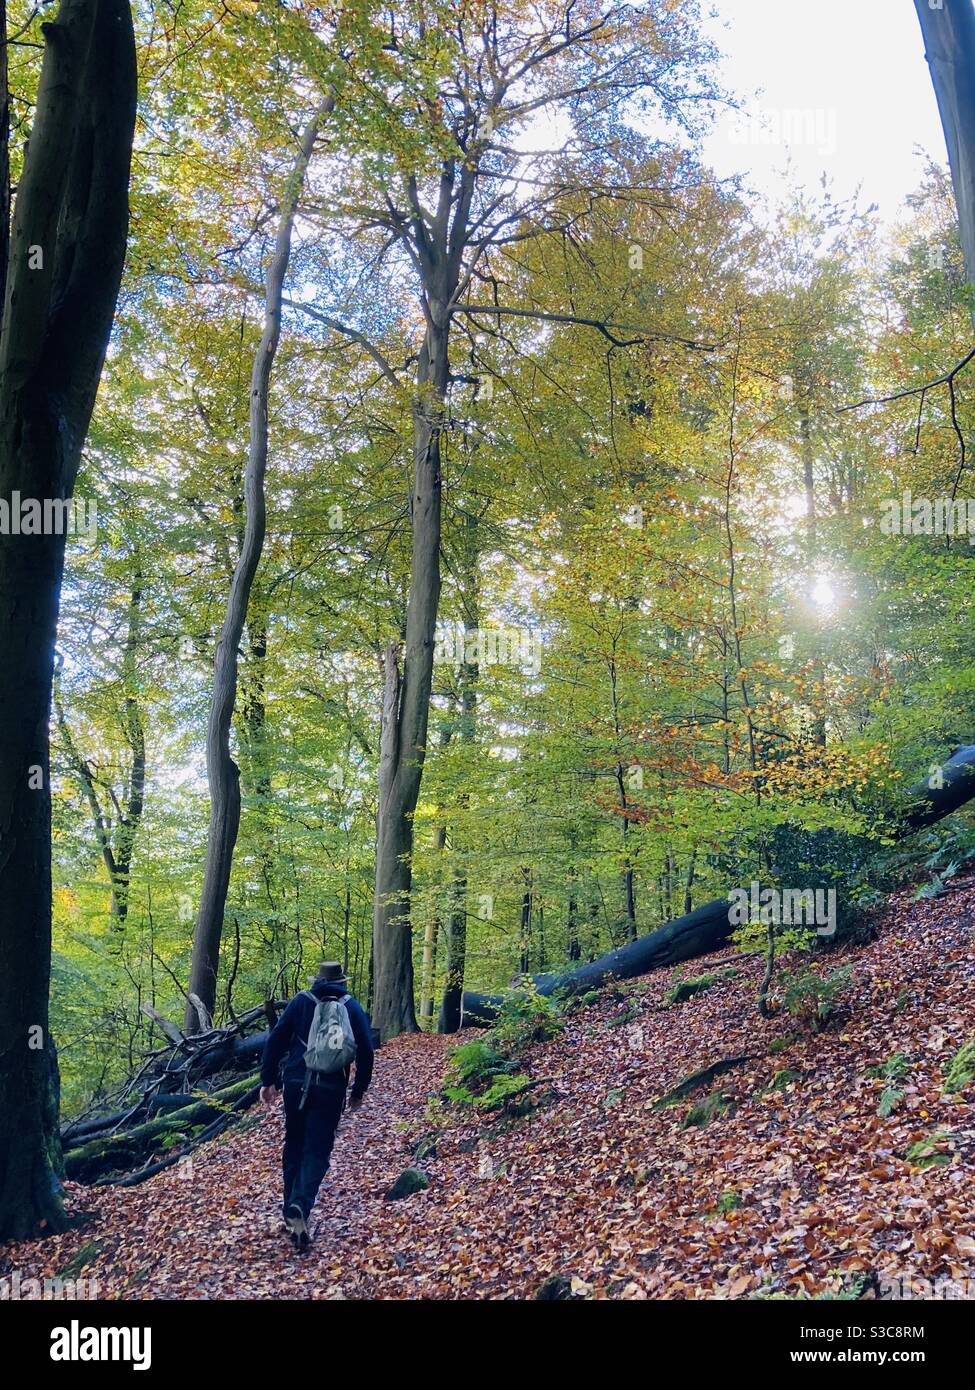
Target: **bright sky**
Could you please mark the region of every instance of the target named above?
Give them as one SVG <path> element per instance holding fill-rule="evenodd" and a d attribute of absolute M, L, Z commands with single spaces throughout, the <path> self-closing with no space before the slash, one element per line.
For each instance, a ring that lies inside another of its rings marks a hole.
<path fill-rule="evenodd" d="M 743 172 L 747 186 L 775 201 L 782 183 L 779 175 L 791 153 L 794 182 L 813 190 L 824 171 L 832 178 L 836 196 L 847 197 L 862 182 L 862 206 L 875 201 L 885 222 L 896 220 L 903 198 L 919 184 L 923 166 L 915 146 L 946 162 L 944 141 L 913 0 L 715 0 L 716 17 L 708 21 L 707 32 L 726 56 L 721 69 L 725 86 L 745 100 L 751 97 L 750 112 L 766 112 L 765 122 L 736 124 L 733 118 L 722 118 L 703 148 L 705 159 L 721 177 Z"/>

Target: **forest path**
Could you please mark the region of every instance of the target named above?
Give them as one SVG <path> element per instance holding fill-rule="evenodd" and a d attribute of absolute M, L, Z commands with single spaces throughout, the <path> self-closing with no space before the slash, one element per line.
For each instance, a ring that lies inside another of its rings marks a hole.
<path fill-rule="evenodd" d="M 975 890 L 966 887 L 937 900 L 891 899 L 876 942 L 815 962 L 819 974 L 851 964 L 854 982 L 839 1020 L 820 1033 L 801 1037 L 787 1014 L 760 1021 L 753 1000 L 761 963 L 752 958 L 682 1005 L 664 1008 L 663 995 L 677 978 L 705 973 L 707 962 L 658 972 L 569 1016 L 564 1035 L 529 1050 L 525 1070 L 555 1087 L 554 1099 L 537 1113 L 490 1134 L 483 1116 L 453 1119 L 423 1164 L 430 1188 L 402 1201 L 383 1200 L 426 1131 L 428 1097 L 439 1089 L 450 1040 L 428 1035 L 399 1038 L 379 1051 L 373 1086 L 359 1114 L 345 1117 L 312 1225 L 313 1248 L 299 1257 L 279 1229 L 281 1111 L 249 1113 L 240 1128 L 197 1150 L 192 1159 L 132 1188 L 69 1186 L 69 1209 L 93 1213 L 85 1224 L 53 1239 L 0 1249 L 0 1272 L 19 1270 L 21 1279 L 73 1275 L 96 1280 L 100 1298 L 531 1298 L 549 1275 L 564 1275 L 581 1297 L 742 1297 L 773 1290 L 799 1296 L 834 1292 L 857 1276 L 975 1279 L 975 1085 L 954 1096 L 943 1092 L 945 1067 L 975 1032 Z M 656 1111 L 654 1101 L 684 1075 L 719 1059 L 748 1052 L 755 1059 L 719 1078 L 732 1109 L 703 1128 L 683 1128 L 687 1104 Z M 905 1156 L 919 1141 L 930 1141 L 937 1161 L 922 1167 Z M 887 1080 L 866 1073 L 901 1053 L 902 1074 Z M 887 1086 L 900 1092 L 889 1116 L 877 1111 Z"/>

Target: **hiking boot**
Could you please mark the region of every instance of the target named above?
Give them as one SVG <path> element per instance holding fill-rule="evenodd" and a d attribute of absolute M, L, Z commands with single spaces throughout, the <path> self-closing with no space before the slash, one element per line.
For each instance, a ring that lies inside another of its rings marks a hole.
<path fill-rule="evenodd" d="M 296 1251 L 303 1252 L 308 1249 L 310 1242 L 306 1219 L 299 1206 L 293 1204 L 288 1207 L 285 1216 L 285 1223 L 290 1235 Z"/>

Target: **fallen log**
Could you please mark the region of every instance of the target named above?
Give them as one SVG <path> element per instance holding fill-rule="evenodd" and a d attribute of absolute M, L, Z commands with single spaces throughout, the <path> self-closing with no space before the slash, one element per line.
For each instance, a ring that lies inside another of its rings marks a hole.
<path fill-rule="evenodd" d="M 598 988 L 611 978 L 626 979 L 641 976 L 653 970 L 716 952 L 728 943 L 734 930 L 729 897 L 724 897 L 708 903 L 615 950 L 572 970 L 531 976 L 540 995 L 578 995 Z M 956 747 L 945 762 L 932 768 L 926 778 L 908 789 L 897 838 L 904 838 L 939 821 L 975 797 L 975 744 Z M 496 1016 L 502 996 L 464 991 L 459 1026 L 489 1026 Z"/>
<path fill-rule="evenodd" d="M 954 748 L 945 764 L 933 766 L 926 779 L 910 788 L 907 794 L 909 802 L 913 803 L 905 816 L 898 838 L 903 838 L 935 823 L 967 803 L 975 794 L 975 745 L 962 745 Z"/>
<path fill-rule="evenodd" d="M 215 1079 L 226 1073 L 250 1073 L 259 1063 L 268 1035 L 267 1028 L 256 1034 L 246 1032 L 256 1025 L 273 1023 L 286 1005 L 284 1001 L 267 1001 L 242 1013 L 230 1025 L 187 1036 L 154 1008 L 143 1004 L 143 1011 L 169 1040 L 169 1044 L 146 1055 L 134 1075 L 113 1095 L 100 1098 L 101 1114 L 88 1111 L 62 1126 L 61 1137 L 63 1150 L 76 1149 L 98 1137 L 133 1128 L 162 1112 L 174 1111 L 199 1101 L 201 1092 L 213 1088 Z M 223 1084 L 228 1084 L 232 1078 L 229 1074 Z"/>
<path fill-rule="evenodd" d="M 258 1079 L 251 1089 L 238 1097 L 228 1110 L 196 1134 L 187 1137 L 186 1141 L 164 1157 L 150 1162 L 136 1171 L 122 1175 L 115 1174 L 98 1178 L 93 1185 L 114 1185 L 124 1187 L 134 1186 L 185 1158 L 189 1153 L 220 1134 L 236 1121 L 239 1113 L 253 1104 L 260 1092 L 260 1084 Z"/>
<path fill-rule="evenodd" d="M 609 978 L 626 979 L 642 975 L 653 970 L 712 952 L 727 944 L 735 928 L 731 921 L 729 899 L 723 898 L 708 903 L 652 932 L 571 971 L 538 975 L 531 977 L 539 993 L 545 996 L 560 995 L 576 995 L 600 988 Z M 501 996 L 478 994 L 464 991 L 461 1026 L 488 1026 L 496 1015 Z"/>
<path fill-rule="evenodd" d="M 255 1073 L 171 1113 L 162 1115 L 129 1129 L 94 1138 L 64 1153 L 65 1176 L 73 1181 L 93 1183 L 111 1174 L 127 1172 L 148 1161 L 166 1147 L 191 1136 L 190 1131 L 197 1126 L 206 1126 L 223 1117 L 241 1101 L 252 1103 L 259 1089 L 259 1076 Z"/>

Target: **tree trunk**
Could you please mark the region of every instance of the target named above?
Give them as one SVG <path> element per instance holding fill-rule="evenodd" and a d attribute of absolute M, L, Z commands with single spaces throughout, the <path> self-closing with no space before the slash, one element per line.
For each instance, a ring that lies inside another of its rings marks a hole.
<path fill-rule="evenodd" d="M 435 629 L 440 591 L 441 479 L 441 436 L 448 375 L 447 285 L 431 297 L 427 332 L 420 352 L 417 398 L 413 410 L 414 474 L 411 500 L 413 545 L 411 582 L 407 606 L 402 678 L 394 646 L 386 649 L 373 934 L 374 978 L 374 1021 L 384 1041 L 404 1031 L 418 1031 L 414 1007 L 410 897 L 412 881 L 413 817 L 418 799 L 424 762 L 433 667 Z"/>
<path fill-rule="evenodd" d="M 566 950 L 567 958 L 571 961 L 577 961 L 581 959 L 581 944 L 579 938 L 579 922 L 574 869 L 570 869 L 570 885 L 567 909 L 567 931 Z"/>
<path fill-rule="evenodd" d="M 476 741 L 477 695 L 479 663 L 469 659 L 472 639 L 476 645 L 480 621 L 480 547 L 478 537 L 479 517 L 469 512 L 465 522 L 465 556 L 463 582 L 464 624 L 464 647 L 460 678 L 461 686 L 460 743 L 470 748 Z M 454 873 L 451 911 L 448 923 L 447 954 L 444 991 L 438 1023 L 438 1031 L 451 1034 L 461 1027 L 464 983 L 466 967 L 468 882 L 466 873 L 458 870 Z M 469 807 L 469 794 L 463 793 L 460 798 L 461 810 Z"/>
<path fill-rule="evenodd" d="M 196 993 L 211 1014 L 215 1009 L 220 945 L 234 849 L 239 829 L 241 803 L 240 772 L 230 753 L 230 731 L 237 694 L 239 649 L 251 591 L 263 548 L 266 528 L 265 479 L 269 440 L 268 416 L 270 377 L 280 336 L 283 286 L 290 258 L 293 222 L 320 123 L 335 103 L 331 96 L 324 101 L 303 132 L 298 157 L 285 192 L 275 245 L 266 278 L 264 323 L 260 342 L 254 357 L 250 388 L 250 445 L 245 473 L 246 525 L 215 656 L 214 681 L 207 735 L 207 767 L 211 802 L 204 878 L 194 936 L 188 993 Z M 185 1029 L 193 1033 L 199 1026 L 197 1011 L 187 999 Z"/>
<path fill-rule="evenodd" d="M 975 285 L 975 11 L 970 0 L 944 0 L 943 7 L 933 8 L 928 0 L 914 0 L 924 40 L 926 56 L 943 126 L 957 207 L 967 280 Z"/>
<path fill-rule="evenodd" d="M 412 827 L 402 812 L 402 788 L 396 785 L 401 764 L 399 743 L 402 685 L 396 644 L 388 643 L 384 655 L 384 691 L 380 738 L 379 789 L 376 846 L 376 878 L 371 965 L 372 1016 L 383 1040 L 403 1031 L 417 1031 L 413 1004 L 413 969 L 409 919 L 402 920 L 404 910 L 408 915 L 411 878 Z"/>
<path fill-rule="evenodd" d="M 442 889 L 442 868 L 438 875 L 438 900 L 436 908 L 431 914 L 425 926 L 423 950 L 420 1017 L 422 1022 L 428 1025 L 432 1024 L 434 999 L 433 994 L 436 966 L 437 944 L 441 926 L 439 902 L 439 896 Z M 438 862 L 442 866 L 447 834 L 447 827 L 442 824 L 437 827 L 435 834 L 435 849 Z M 449 735 L 441 740 L 443 746 L 449 742 Z"/>
<path fill-rule="evenodd" d="M 413 477 L 411 497 L 412 562 L 401 682 L 397 676 L 398 699 L 389 713 L 396 726 L 387 733 L 390 763 L 379 800 L 373 942 L 375 968 L 374 1022 L 384 1040 L 400 1032 L 417 1030 L 414 1006 L 410 903 L 414 815 L 422 778 L 433 667 L 435 630 L 441 585 L 440 554 L 442 504 L 441 449 L 449 376 L 449 337 L 452 305 L 460 283 L 463 258 L 470 234 L 469 221 L 477 174 L 474 162 L 449 159 L 442 165 L 436 212 L 430 217 L 421 209 L 416 178 L 406 179 L 411 210 L 410 231 L 401 230 L 421 278 L 421 299 L 426 328 L 418 358 L 413 413 Z"/>
<path fill-rule="evenodd" d="M 13 494 L 38 501 L 52 519 L 47 529 L 61 534 L 0 534 L 0 913 L 0 1240 L 62 1228 L 57 1058 L 47 1025 L 51 942 L 51 798 L 49 776 L 49 729 L 56 631 L 65 546 L 64 526 L 52 524 L 59 503 L 71 497 L 107 348 L 124 261 L 128 219 L 128 184 L 136 98 L 135 46 L 128 0 L 63 0 L 56 19 L 44 25 L 45 50 L 30 139 L 16 199 L 0 336 L 0 497 L 15 511 Z"/>
<path fill-rule="evenodd" d="M 525 865 L 521 870 L 524 885 L 521 902 L 519 929 L 519 970 L 522 975 L 527 975 L 531 969 L 533 896 L 532 889 L 532 869 Z"/>
<path fill-rule="evenodd" d="M 60 695 L 59 673 L 55 675 L 53 704 L 64 752 L 91 811 L 96 839 L 109 879 L 114 924 L 120 931 L 124 928 L 128 913 L 131 866 L 145 802 L 146 763 L 144 728 L 139 700 L 135 654 L 138 647 L 142 598 L 142 573 L 137 570 L 130 596 L 126 639 L 123 651 L 122 671 L 124 692 L 124 737 L 129 749 L 130 761 L 127 783 L 117 804 L 124 805 L 114 839 L 110 819 L 103 811 L 91 766 L 76 746 Z"/>
<path fill-rule="evenodd" d="M 143 597 L 143 575 L 140 567 L 136 572 L 130 595 L 127 630 L 122 668 L 125 697 L 124 703 L 125 735 L 130 757 L 129 775 L 125 798 L 125 812 L 119 827 L 115 855 L 117 881 L 114 893 L 120 925 L 124 925 L 128 912 L 132 861 L 145 803 L 146 764 L 145 735 L 139 696 L 139 687 L 136 657 L 141 636 L 141 613 Z"/>

